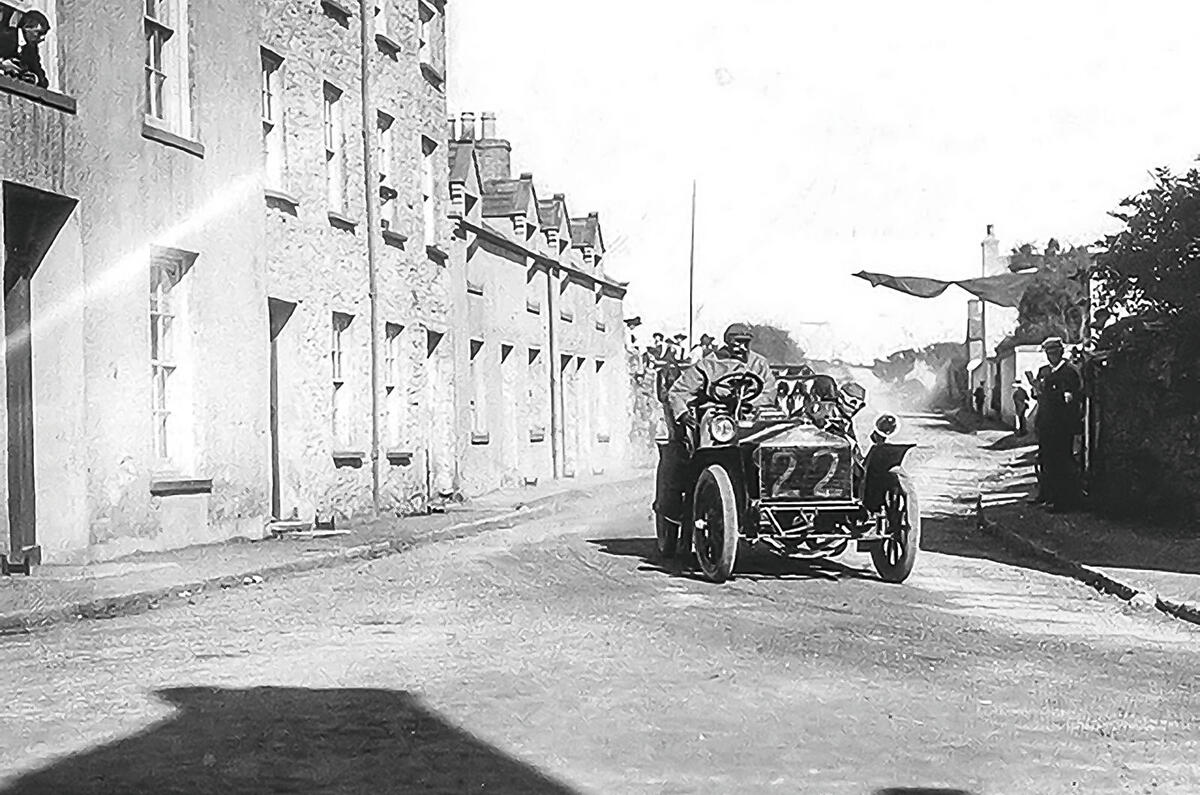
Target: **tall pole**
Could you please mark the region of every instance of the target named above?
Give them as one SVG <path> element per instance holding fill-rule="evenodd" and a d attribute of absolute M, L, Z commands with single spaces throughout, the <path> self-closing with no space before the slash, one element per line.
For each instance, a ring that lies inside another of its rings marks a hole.
<path fill-rule="evenodd" d="M 694 301 L 695 238 L 696 214 L 696 181 L 694 178 L 693 183 L 691 210 L 691 228 L 689 262 L 688 316 L 688 349 L 689 355 L 693 345 Z"/>
<path fill-rule="evenodd" d="M 364 189 L 365 193 L 369 312 L 370 316 L 371 431 L 372 500 L 376 516 L 381 510 L 380 433 L 380 394 L 381 374 L 379 370 L 379 340 L 380 336 L 377 285 L 377 239 L 381 234 L 379 222 L 378 166 L 375 161 L 375 143 L 372 133 L 376 128 L 370 92 L 370 66 L 374 43 L 374 3 L 367 0 L 360 0 L 359 9 L 361 35 L 360 64 L 361 125 L 364 155 Z"/>
<path fill-rule="evenodd" d="M 981 386 L 984 390 L 985 396 L 989 396 L 993 385 L 989 367 L 987 351 L 988 347 L 986 319 L 986 309 L 987 301 L 980 298 L 980 307 L 981 367 L 982 373 Z M 981 243 L 981 276 L 987 276 L 987 240 Z M 985 401 L 981 415 L 986 416 L 988 406 L 991 401 L 985 397 Z M 987 225 L 987 232 L 988 239 L 992 234 L 992 225 Z"/>

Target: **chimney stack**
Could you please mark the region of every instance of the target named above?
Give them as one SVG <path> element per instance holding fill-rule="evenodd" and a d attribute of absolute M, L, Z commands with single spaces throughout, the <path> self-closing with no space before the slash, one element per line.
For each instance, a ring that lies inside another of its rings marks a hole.
<path fill-rule="evenodd" d="M 480 139 L 494 139 L 496 136 L 496 116 L 494 112 L 483 112 L 481 115 L 481 124 Z"/>
<path fill-rule="evenodd" d="M 475 119 L 475 113 L 468 111 L 464 111 L 461 115 L 461 123 L 460 140 L 465 141 L 471 141 L 475 139 L 476 128 Z"/>
<path fill-rule="evenodd" d="M 457 135 L 457 119 L 452 116 L 448 118 L 448 137 L 450 141 L 458 141 L 459 139 Z"/>

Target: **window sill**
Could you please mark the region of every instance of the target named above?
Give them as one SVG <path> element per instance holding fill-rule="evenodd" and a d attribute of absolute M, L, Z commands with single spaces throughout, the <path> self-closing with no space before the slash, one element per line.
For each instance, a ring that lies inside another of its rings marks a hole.
<path fill-rule="evenodd" d="M 430 83 L 434 88 L 440 92 L 444 90 L 445 80 L 445 75 L 443 70 L 428 62 L 422 59 L 421 66 L 421 70 L 428 83 Z"/>
<path fill-rule="evenodd" d="M 570 313 L 564 312 L 560 312 L 560 318 L 563 322 L 570 323 L 574 323 L 574 315 Z"/>
<path fill-rule="evenodd" d="M 382 238 L 385 244 L 403 250 L 408 240 L 407 236 L 389 229 L 384 229 L 382 232 Z"/>
<path fill-rule="evenodd" d="M 487 432 L 471 432 L 471 445 L 486 445 L 490 443 L 490 434 Z"/>
<path fill-rule="evenodd" d="M 328 219 L 331 226 L 347 231 L 352 232 L 356 231 L 358 221 L 336 211 L 330 210 L 327 214 Z"/>
<path fill-rule="evenodd" d="M 335 467 L 348 467 L 358 468 L 362 467 L 366 459 L 366 453 L 363 451 L 336 450 L 332 452 L 332 456 Z"/>
<path fill-rule="evenodd" d="M 200 158 L 205 156 L 205 148 L 201 143 L 169 131 L 152 123 L 148 118 L 143 121 L 142 134 L 144 138 L 181 150 Z"/>
<path fill-rule="evenodd" d="M 445 252 L 436 244 L 426 244 L 426 250 L 427 256 L 431 259 L 436 261 L 440 264 L 445 264 L 449 257 L 449 255 Z"/>
<path fill-rule="evenodd" d="M 601 444 L 606 444 L 610 443 L 611 439 L 609 434 L 605 433 L 599 433 L 596 438 L 597 442 Z"/>
<path fill-rule="evenodd" d="M 526 308 L 527 312 L 536 315 L 541 315 L 541 304 L 536 301 L 527 299 L 526 304 Z"/>
<path fill-rule="evenodd" d="M 605 323 L 601 321 L 597 321 L 595 324 L 596 331 L 601 332 L 607 332 L 607 327 Z"/>
<path fill-rule="evenodd" d="M 481 296 L 484 295 L 484 285 L 472 282 L 471 280 L 467 280 L 466 289 L 468 294 Z"/>
<path fill-rule="evenodd" d="M 151 480 L 150 487 L 151 496 L 166 496 L 208 494 L 212 492 L 212 478 L 160 477 Z"/>
<path fill-rule="evenodd" d="M 390 464 L 396 466 L 406 466 L 411 465 L 414 455 L 411 451 L 395 450 L 389 450 L 386 454 L 387 459 Z"/>
<path fill-rule="evenodd" d="M 320 4 L 322 11 L 340 25 L 349 28 L 349 20 L 353 13 L 352 9 L 338 0 L 321 0 Z"/>
<path fill-rule="evenodd" d="M 376 33 L 375 36 L 376 43 L 380 51 L 386 56 L 395 60 L 402 48 L 401 44 L 386 34 L 382 33 Z"/>
<path fill-rule="evenodd" d="M 0 92 L 22 96 L 35 102 L 73 115 L 77 113 L 77 104 L 75 99 L 60 93 L 39 87 L 29 83 L 4 76 L 0 76 Z"/>
<path fill-rule="evenodd" d="M 289 194 L 281 190 L 268 188 L 264 190 L 264 195 L 268 206 L 288 212 L 294 215 L 297 209 L 300 204 L 300 200 Z"/>
<path fill-rule="evenodd" d="M 537 443 L 544 442 L 546 435 L 545 428 L 532 428 L 529 433 L 529 441 L 532 443 Z"/>

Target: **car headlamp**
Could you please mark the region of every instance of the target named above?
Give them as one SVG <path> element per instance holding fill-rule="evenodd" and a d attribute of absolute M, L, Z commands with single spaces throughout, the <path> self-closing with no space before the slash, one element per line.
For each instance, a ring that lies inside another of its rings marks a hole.
<path fill-rule="evenodd" d="M 722 444 L 732 441 L 736 433 L 736 428 L 733 419 L 727 415 L 719 415 L 712 418 L 709 425 L 709 431 L 714 442 Z"/>

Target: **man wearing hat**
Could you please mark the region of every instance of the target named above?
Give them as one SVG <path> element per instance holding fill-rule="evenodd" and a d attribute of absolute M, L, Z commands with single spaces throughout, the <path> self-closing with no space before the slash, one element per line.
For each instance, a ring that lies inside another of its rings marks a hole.
<path fill-rule="evenodd" d="M 749 349 L 754 334 L 746 324 L 734 323 L 724 333 L 725 346 L 687 367 L 669 388 L 665 403 L 669 423 L 670 442 L 661 453 L 659 475 L 659 502 L 654 507 L 659 514 L 678 520 L 681 508 L 680 499 L 682 488 L 679 478 L 687 462 L 688 452 L 684 443 L 690 430 L 697 420 L 691 408 L 704 397 L 709 385 L 720 378 L 735 373 L 751 373 L 763 381 L 763 391 L 749 404 L 753 408 L 772 407 L 777 399 L 776 380 L 765 358 Z"/>
<path fill-rule="evenodd" d="M 1068 510 L 1076 506 L 1080 493 L 1073 452 L 1074 438 L 1079 431 L 1082 401 L 1082 384 L 1078 371 L 1064 359 L 1065 345 L 1060 337 L 1049 337 L 1041 345 L 1049 363 L 1040 368 L 1032 383 L 1037 406 L 1035 427 L 1038 443 L 1039 493 L 1037 500 L 1055 510 Z"/>
<path fill-rule="evenodd" d="M 702 359 L 716 354 L 715 340 L 712 336 L 705 333 L 701 335 L 699 343 L 693 347 L 691 351 L 690 362 L 695 365 Z"/>

